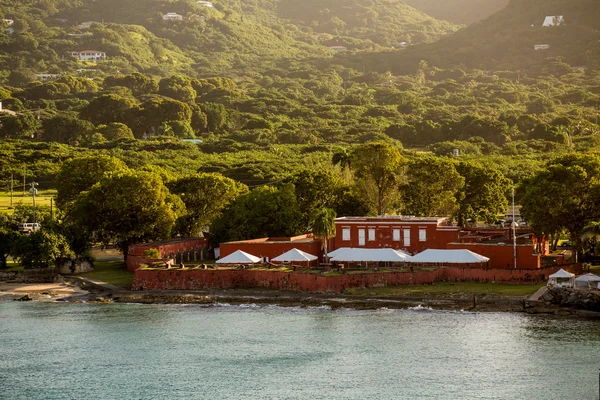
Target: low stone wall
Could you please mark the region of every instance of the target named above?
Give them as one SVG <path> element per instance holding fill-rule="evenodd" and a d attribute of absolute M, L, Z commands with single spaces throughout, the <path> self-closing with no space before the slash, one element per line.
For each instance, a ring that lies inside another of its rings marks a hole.
<path fill-rule="evenodd" d="M 542 300 L 549 302 L 555 305 L 559 305 L 563 307 L 575 308 L 580 309 L 600 312 L 600 291 L 596 290 L 578 290 L 566 288 L 549 288 L 547 292 L 542 296 Z"/>
<path fill-rule="evenodd" d="M 94 270 L 94 266 L 90 261 L 80 260 L 63 260 L 58 266 L 58 273 L 67 275 L 65 274 L 83 273 L 90 272 Z"/>
<path fill-rule="evenodd" d="M 245 270 L 171 269 L 167 270 L 139 269 L 135 271 L 133 290 L 189 290 L 243 288 L 264 288 L 319 293 L 339 293 L 350 288 L 359 288 L 430 284 L 443 281 L 466 281 L 531 284 L 547 281 L 549 275 L 557 271 L 559 267 L 553 267 L 536 270 L 510 270 L 445 267 L 430 271 L 398 272 L 354 274 L 346 274 L 338 276 L 326 276 L 298 272 L 292 273 L 276 271 L 249 269 Z M 580 264 L 570 268 L 575 272 L 581 269 Z"/>
<path fill-rule="evenodd" d="M 43 269 L 30 269 L 18 271 L 0 271 L 0 282 L 32 283 L 53 283 L 58 275 L 57 269 L 53 268 L 45 268 Z"/>

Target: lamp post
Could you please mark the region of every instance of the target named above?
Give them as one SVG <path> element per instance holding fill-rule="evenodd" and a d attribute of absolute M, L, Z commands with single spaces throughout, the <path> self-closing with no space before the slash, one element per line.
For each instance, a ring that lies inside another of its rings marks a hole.
<path fill-rule="evenodd" d="M 33 199 L 33 219 L 34 225 L 37 221 L 36 220 L 36 205 L 35 196 L 37 195 L 37 191 L 36 186 L 38 186 L 38 183 L 36 182 L 32 182 L 30 183 L 31 187 L 28 192 L 32 195 Z M 35 224 L 33 230 L 37 229 L 35 228 Z"/>

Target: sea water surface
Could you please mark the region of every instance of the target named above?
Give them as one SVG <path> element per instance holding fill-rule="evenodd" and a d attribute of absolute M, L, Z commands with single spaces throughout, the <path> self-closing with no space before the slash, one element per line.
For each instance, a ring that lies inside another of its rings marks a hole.
<path fill-rule="evenodd" d="M 600 365 L 600 321 L 543 317 L 504 313 L 441 312 L 423 309 L 362 311 L 320 308 L 286 308 L 274 306 L 231 306 L 34 303 L 0 302 L 0 399 L 503 399 L 598 399 L 598 373 Z"/>

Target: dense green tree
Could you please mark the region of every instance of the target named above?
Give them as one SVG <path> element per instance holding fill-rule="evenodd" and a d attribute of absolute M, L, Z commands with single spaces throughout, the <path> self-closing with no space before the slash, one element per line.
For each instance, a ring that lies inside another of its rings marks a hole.
<path fill-rule="evenodd" d="M 48 141 L 73 144 L 77 142 L 78 139 L 92 132 L 94 128 L 94 125 L 88 121 L 79 119 L 75 115 L 67 114 L 59 114 L 42 122 L 43 136 L 43 140 Z"/>
<path fill-rule="evenodd" d="M 112 173 L 121 172 L 128 169 L 124 162 L 118 159 L 104 155 L 98 155 L 73 159 L 63 164 L 57 175 L 56 180 L 57 196 L 56 200 L 57 204 L 60 208 L 64 208 L 70 203 L 74 201 L 80 194 L 89 190 L 107 174 Z"/>
<path fill-rule="evenodd" d="M 39 120 L 31 113 L 21 113 L 16 115 L 6 114 L 0 114 L 0 138 L 30 138 L 34 136 L 36 131 L 40 128 L 41 124 Z"/>
<path fill-rule="evenodd" d="M 464 178 L 465 182 L 464 186 L 458 196 L 458 203 L 459 207 L 456 216 L 459 225 L 464 226 L 468 219 L 476 221 L 484 221 L 488 223 L 494 223 L 499 215 L 504 215 L 508 207 L 507 195 L 512 183 L 500 172 L 494 169 L 481 166 L 471 162 L 459 162 L 456 166 L 458 173 Z"/>
<path fill-rule="evenodd" d="M 129 246 L 136 243 L 169 238 L 177 218 L 185 212 L 185 207 L 179 198 L 170 194 L 159 176 L 148 172 L 134 172 L 126 171 L 109 175 L 104 175 L 97 184 L 77 198 L 68 215 L 70 221 L 91 233 L 103 244 L 113 243 L 127 257 Z"/>
<path fill-rule="evenodd" d="M 310 226 L 310 220 L 313 213 L 317 210 L 334 207 L 338 200 L 338 188 L 342 186 L 342 180 L 329 171 L 320 171 L 302 170 L 284 181 L 294 184 L 295 194 L 298 205 L 303 215 L 302 224 L 307 230 Z"/>
<path fill-rule="evenodd" d="M 113 94 L 106 94 L 95 98 L 81 111 L 81 117 L 88 120 L 96 125 L 102 124 L 107 125 L 113 122 L 126 122 L 127 112 L 136 106 L 136 102 L 132 99 L 123 97 Z"/>
<path fill-rule="evenodd" d="M 34 268 L 41 268 L 54 266 L 57 260 L 70 256 L 71 252 L 67 241 L 65 237 L 57 233 L 43 229 L 31 233 L 28 235 L 19 235 L 12 245 L 11 254 L 25 269 Z"/>
<path fill-rule="evenodd" d="M 158 84 L 155 80 L 140 73 L 136 72 L 125 76 L 107 76 L 104 80 L 104 86 L 109 87 L 120 86 L 129 88 L 134 96 L 138 96 L 156 93 L 158 90 Z"/>
<path fill-rule="evenodd" d="M 178 225 L 181 232 L 187 235 L 200 235 L 201 230 L 206 229 L 228 204 L 238 196 L 248 191 L 246 186 L 223 176 L 217 173 L 202 173 L 184 177 L 168 183 L 168 186 L 171 192 L 179 196 L 185 204 L 187 211 L 185 215 L 181 216 Z"/>
<path fill-rule="evenodd" d="M 463 194 L 461 190 L 464 186 L 465 180 L 456 170 L 454 163 L 447 159 L 432 157 L 421 157 L 409 161 L 406 176 L 406 182 L 400 185 L 400 190 L 402 195 L 403 213 L 409 215 L 413 215 L 426 217 L 455 215 L 458 210 L 457 197 Z"/>
<path fill-rule="evenodd" d="M 360 193 L 370 202 L 373 209 L 377 210 L 378 215 L 384 215 L 389 212 L 393 211 L 397 208 L 399 199 L 398 192 L 398 186 L 401 182 L 404 176 L 404 169 L 407 161 L 400 153 L 398 148 L 386 143 L 380 142 L 373 142 L 359 146 L 354 150 L 352 158 L 352 165 L 353 171 L 357 179 L 357 184 L 360 189 Z"/>
<path fill-rule="evenodd" d="M 288 237 L 300 234 L 305 230 L 301 223 L 301 212 L 298 206 L 292 184 L 286 184 L 278 188 L 266 186 L 258 187 L 247 193 L 239 196 L 225 207 L 221 215 L 215 219 L 211 227 L 211 231 L 216 241 L 220 243 L 228 241 L 266 237 Z"/>
<path fill-rule="evenodd" d="M 118 122 L 114 122 L 107 125 L 102 125 L 98 127 L 98 131 L 103 135 L 105 139 L 112 141 L 112 140 L 127 139 L 135 139 L 132 131 L 127 125 Z"/>

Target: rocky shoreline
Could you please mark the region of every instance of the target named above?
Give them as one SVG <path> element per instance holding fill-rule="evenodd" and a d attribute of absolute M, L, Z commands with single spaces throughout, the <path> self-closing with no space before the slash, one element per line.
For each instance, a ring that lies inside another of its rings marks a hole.
<path fill-rule="evenodd" d="M 105 303 L 166 304 L 229 304 L 233 305 L 250 304 L 262 305 L 271 304 L 286 307 L 329 307 L 333 309 L 345 308 L 361 310 L 371 310 L 383 308 L 396 309 L 422 308 L 436 310 L 474 312 L 517 312 L 531 314 L 571 316 L 600 319 L 600 312 L 573 307 L 573 304 L 563 304 L 543 298 L 538 301 L 530 301 L 521 297 L 501 296 L 485 297 L 448 294 L 429 298 L 362 296 L 338 294 L 333 295 L 248 289 L 191 291 L 131 291 L 122 289 L 114 290 L 113 286 L 110 291 L 104 286 L 82 281 L 69 282 L 43 285 L 38 284 L 34 285 L 20 284 L 18 291 L 10 288 L 9 284 L 0 284 L 0 301 L 18 300 Z"/>

